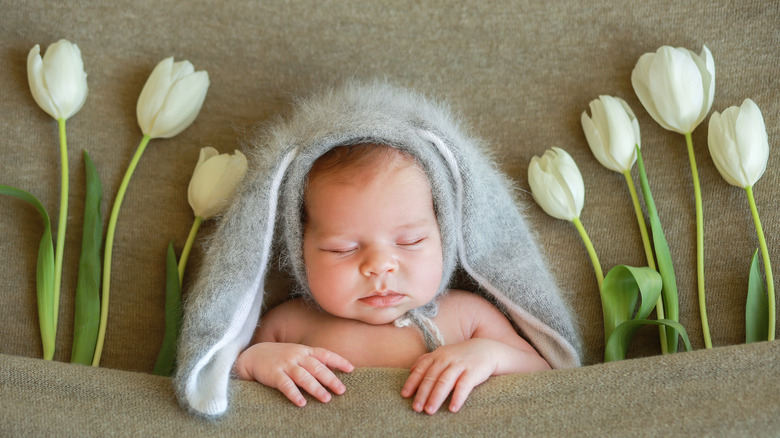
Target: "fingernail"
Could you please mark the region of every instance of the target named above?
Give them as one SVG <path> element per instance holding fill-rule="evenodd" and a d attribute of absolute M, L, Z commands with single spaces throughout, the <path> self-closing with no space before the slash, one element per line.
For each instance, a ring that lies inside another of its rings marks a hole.
<path fill-rule="evenodd" d="M 416 412 L 421 412 L 423 408 L 423 405 L 420 403 L 414 403 L 413 408 Z"/>

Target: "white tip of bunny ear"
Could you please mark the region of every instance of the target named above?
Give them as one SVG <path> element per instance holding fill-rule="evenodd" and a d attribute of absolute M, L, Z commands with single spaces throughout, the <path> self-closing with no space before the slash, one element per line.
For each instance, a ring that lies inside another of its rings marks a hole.
<path fill-rule="evenodd" d="M 279 162 L 279 167 L 275 169 L 268 187 L 267 205 L 263 207 L 268 216 L 262 236 L 252 236 L 262 242 L 257 272 L 248 273 L 253 277 L 252 282 L 247 288 L 234 294 L 236 300 L 230 304 L 235 310 L 226 330 L 214 344 L 201 346 L 208 351 L 201 355 L 183 377 L 183 395 L 190 409 L 196 413 L 206 417 L 215 418 L 224 414 L 228 406 L 228 391 L 229 379 L 233 364 L 241 351 L 250 341 L 254 333 L 261 312 L 263 294 L 258 292 L 263 290 L 272 247 L 274 229 L 279 203 L 279 195 L 282 183 L 289 167 L 299 151 L 291 149 Z M 189 345 L 188 349 L 192 350 L 199 346 Z M 191 340 L 197 343 L 198 339 Z"/>

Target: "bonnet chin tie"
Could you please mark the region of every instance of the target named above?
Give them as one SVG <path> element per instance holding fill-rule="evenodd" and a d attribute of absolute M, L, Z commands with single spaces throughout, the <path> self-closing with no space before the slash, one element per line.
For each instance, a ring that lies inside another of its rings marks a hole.
<path fill-rule="evenodd" d="M 422 333 L 426 348 L 429 353 L 439 347 L 445 345 L 445 342 L 438 328 L 429 317 L 422 315 L 417 312 L 407 312 L 407 313 L 394 321 L 395 326 L 401 328 L 410 326 L 413 324 L 417 326 Z"/>

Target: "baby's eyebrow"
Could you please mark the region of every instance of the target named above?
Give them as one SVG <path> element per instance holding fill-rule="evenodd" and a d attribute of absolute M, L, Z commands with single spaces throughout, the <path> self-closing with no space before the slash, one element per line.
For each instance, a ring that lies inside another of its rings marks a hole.
<path fill-rule="evenodd" d="M 426 228 L 430 226 L 432 221 L 427 218 L 421 218 L 421 219 L 414 221 L 402 224 L 396 227 L 396 229 L 401 230 L 417 229 Z"/>

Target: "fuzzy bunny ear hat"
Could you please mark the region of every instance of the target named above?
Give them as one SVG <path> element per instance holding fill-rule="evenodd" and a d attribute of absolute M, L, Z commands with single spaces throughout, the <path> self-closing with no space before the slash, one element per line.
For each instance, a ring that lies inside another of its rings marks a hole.
<path fill-rule="evenodd" d="M 277 227 L 281 230 L 288 260 L 298 283 L 305 288 L 306 276 L 302 253 L 302 205 L 305 179 L 315 160 L 334 147 L 366 143 L 376 143 L 395 147 L 414 155 L 429 177 L 443 242 L 444 273 L 441 292 L 446 291 L 451 275 L 459 266 L 503 309 L 524 336 L 555 369 L 580 366 L 580 342 L 569 311 L 512 196 L 511 185 L 479 148 L 479 142 L 466 136 L 448 109 L 415 93 L 380 82 L 365 84 L 350 84 L 299 103 L 293 117 L 270 130 L 267 135 L 257 141 L 253 164 L 232 204 L 208 244 L 203 266 L 185 304 L 178 356 L 178 369 L 174 383 L 181 405 L 196 414 L 213 419 L 227 411 L 229 380 L 233 363 L 252 338 L 261 313 L 266 276 Z"/>

